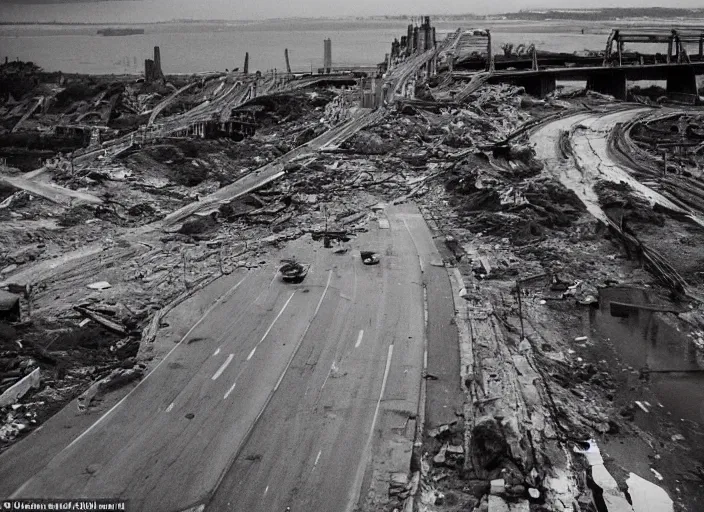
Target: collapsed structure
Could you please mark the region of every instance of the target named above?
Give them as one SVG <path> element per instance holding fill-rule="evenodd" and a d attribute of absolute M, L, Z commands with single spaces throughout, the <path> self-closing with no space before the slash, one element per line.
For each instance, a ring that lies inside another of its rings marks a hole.
<path fill-rule="evenodd" d="M 146 59 L 145 62 L 144 76 L 146 82 L 153 82 L 161 80 L 164 80 L 164 76 L 161 65 L 161 61 L 160 48 L 157 46 L 155 46 L 153 52 L 153 59 Z"/>
<path fill-rule="evenodd" d="M 33 384 L 4 411 L 0 437 L 5 447 L 37 424 L 43 401 L 61 405 L 77 395 L 84 410 L 112 385 L 139 379 L 166 315 L 209 283 L 238 269 L 259 267 L 280 247 L 353 236 L 368 230 L 389 230 L 378 203 L 416 203 L 438 243 L 439 258 L 421 259 L 424 291 L 435 299 L 440 279 L 452 286 L 451 317 L 426 325 L 427 361 L 423 381 L 425 401 L 395 429 L 395 442 L 412 452 L 408 470 L 391 472 L 383 449 L 371 454 L 370 491 L 359 500 L 364 511 L 420 506 L 432 511 L 460 505 L 470 510 L 635 510 L 640 492 L 656 493 L 665 509 L 695 510 L 701 499 L 702 422 L 664 391 L 691 379 L 688 391 L 696 394 L 704 335 L 700 246 L 704 241 L 704 194 L 701 179 L 702 117 L 686 105 L 671 103 L 667 112 L 647 106 L 673 100 L 690 101 L 693 94 L 672 87 L 649 94 L 628 87 L 627 74 L 694 77 L 700 68 L 683 57 L 666 62 L 615 60 L 609 47 L 594 66 L 577 56 L 552 55 L 549 62 L 534 48 L 493 55 L 489 30 L 458 30 L 439 42 L 428 17 L 395 42 L 380 76 L 333 75 L 330 39 L 324 41 L 323 73 L 297 79 L 287 75 L 249 75 L 247 53 L 243 72 L 183 78 L 163 76 L 158 46 L 145 65 L 145 84 L 74 78 L 68 84 L 32 68 L 7 64 L 8 84 L 26 85 L 28 76 L 42 84 L 3 98 L 5 165 L 0 176 L 0 284 L 9 290 L 0 294 L 1 393 L 27 377 Z M 587 88 L 559 88 L 556 79 L 577 74 L 590 78 Z M 33 149 L 34 133 L 47 131 L 41 142 L 62 150 Z M 365 250 L 363 262 L 383 269 L 377 253 Z M 640 100 L 642 112 L 619 102 L 620 97 Z M 38 367 L 54 384 L 36 383 Z M 677 347 L 663 355 L 661 336 Z M 632 448 L 632 461 L 622 455 L 621 442 Z M 438 341 L 451 332 L 451 351 Z M 620 46 L 625 34 L 609 38 Z"/>

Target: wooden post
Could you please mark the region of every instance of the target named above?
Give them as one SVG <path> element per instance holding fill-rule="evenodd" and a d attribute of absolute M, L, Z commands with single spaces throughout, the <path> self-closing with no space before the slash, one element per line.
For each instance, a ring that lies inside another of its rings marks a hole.
<path fill-rule="evenodd" d="M 623 42 L 619 40 L 618 43 L 618 49 L 617 47 L 618 53 L 618 66 L 621 67 L 622 65 L 622 56 L 624 45 L 624 43 Z"/>
<path fill-rule="evenodd" d="M 669 64 L 671 63 L 671 58 L 673 46 L 673 38 L 671 35 L 668 41 L 668 49 L 666 59 L 666 63 Z"/>
<path fill-rule="evenodd" d="M 494 72 L 494 61 L 493 56 L 492 43 L 491 34 L 489 30 L 487 30 L 487 72 Z"/>

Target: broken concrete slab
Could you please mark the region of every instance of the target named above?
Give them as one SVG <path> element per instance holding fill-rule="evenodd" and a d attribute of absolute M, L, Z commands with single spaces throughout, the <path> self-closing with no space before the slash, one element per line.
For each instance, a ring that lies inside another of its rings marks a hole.
<path fill-rule="evenodd" d="M 105 281 L 100 281 L 98 282 L 92 283 L 87 285 L 87 288 L 94 290 L 102 290 L 107 289 L 112 287 L 112 286 L 109 282 Z"/>
<path fill-rule="evenodd" d="M 9 388 L 0 396 L 0 407 L 4 407 L 15 403 L 25 395 L 31 389 L 39 387 L 41 380 L 41 373 L 39 368 L 35 368 L 35 369 Z"/>
<path fill-rule="evenodd" d="M 626 482 L 631 499 L 634 512 L 672 512 L 674 506 L 673 501 L 669 496 L 666 491 L 657 485 L 652 483 L 631 472 Z"/>
<path fill-rule="evenodd" d="M 621 491 L 616 481 L 605 467 L 604 462 L 597 444 L 593 439 L 586 442 L 587 448 L 583 450 L 579 448 L 574 448 L 575 453 L 579 453 L 584 455 L 591 469 L 591 478 L 593 482 L 602 492 L 602 497 L 606 505 L 609 512 L 633 512 L 633 508 Z"/>

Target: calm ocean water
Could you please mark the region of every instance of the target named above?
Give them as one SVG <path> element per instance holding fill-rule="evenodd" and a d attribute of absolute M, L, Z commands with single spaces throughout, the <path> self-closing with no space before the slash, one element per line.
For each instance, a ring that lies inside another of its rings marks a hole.
<path fill-rule="evenodd" d="M 144 35 L 109 37 L 96 35 L 97 26 L 0 26 L 0 57 L 33 61 L 48 71 L 57 71 L 100 74 L 141 72 L 145 58 L 150 58 L 153 45 L 161 46 L 163 70 L 167 73 L 188 73 L 232 69 L 243 65 L 245 52 L 250 52 L 250 71 L 285 68 L 284 49 L 288 47 L 293 71 L 303 71 L 322 66 L 323 39 L 332 38 L 333 62 L 334 66 L 374 65 L 382 61 L 389 50 L 391 41 L 405 33 L 406 21 L 390 21 L 286 20 L 246 24 L 177 23 L 146 25 Z M 457 28 L 491 27 L 494 38 L 494 51 L 499 53 L 502 42 L 534 43 L 541 50 L 568 51 L 603 50 L 610 27 L 602 24 L 593 26 L 525 22 L 492 24 L 479 22 L 454 23 L 437 23 L 438 39 Z"/>

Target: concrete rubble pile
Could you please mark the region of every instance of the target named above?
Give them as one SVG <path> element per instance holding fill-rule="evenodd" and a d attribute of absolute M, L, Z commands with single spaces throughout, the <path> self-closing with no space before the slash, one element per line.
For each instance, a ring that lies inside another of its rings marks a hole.
<path fill-rule="evenodd" d="M 697 301 L 703 285 L 697 251 L 704 241 L 699 216 L 698 150 L 660 156 L 667 175 L 654 184 L 660 162 L 650 146 L 655 133 L 676 134 L 700 144 L 699 117 L 650 114 L 606 132 L 597 123 L 623 106 L 600 94 L 557 92 L 541 99 L 529 96 L 522 87 L 486 84 L 482 75 L 469 85 L 446 74 L 415 84 L 423 99 L 402 99 L 393 108 L 376 110 L 373 123 L 348 130 L 362 114 L 347 91 L 332 88 L 263 94 L 234 107 L 231 97 L 225 104 L 231 115 L 253 120 L 257 133 L 241 138 L 161 135 L 73 162 L 66 156 L 34 173 L 25 159 L 16 157 L 2 172 L 25 181 L 0 181 L 0 247 L 0 286 L 19 296 L 20 318 L 0 326 L 0 394 L 31 374 L 23 395 L 3 406 L 0 439 L 7 444 L 73 398 L 84 413 L 117 388 L 141 379 L 168 312 L 217 278 L 238 268 L 254 268 L 274 262 L 282 272 L 279 250 L 295 239 L 346 252 L 344 240 L 368 229 L 380 203 L 416 202 L 431 229 L 451 282 L 459 344 L 459 388 L 450 421 L 426 426 L 408 472 L 388 474 L 383 493 L 369 493 L 368 510 L 578 511 L 636 509 L 626 493 L 651 484 L 687 511 L 685 503 L 701 484 L 697 444 L 682 441 L 702 439 L 697 425 L 658 416 L 648 361 L 640 368 L 615 348 L 598 341 L 609 336 L 629 341 L 639 316 L 628 317 L 636 302 L 657 314 L 647 327 L 674 337 L 684 332 L 704 343 L 704 316 Z M 167 126 L 217 103 L 233 85 L 227 77 L 210 77 L 169 102 L 178 85 L 123 86 L 122 101 L 140 127 L 160 104 L 154 125 Z M 598 150 L 605 147 L 641 166 L 635 177 L 618 173 Z M 242 178 L 249 179 L 271 172 L 272 178 L 224 199 L 217 194 Z M 639 457 L 637 470 L 628 471 L 621 444 Z M 313 148 L 310 143 L 341 127 L 344 135 Z M 670 203 L 655 195 L 637 195 L 652 184 Z M 381 256 L 370 251 L 362 263 L 377 264 Z M 4 103 L 14 122 L 21 110 Z M 290 276 L 306 277 L 302 261 Z M 74 111 L 85 109 L 86 98 L 77 100 Z M 662 488 L 651 479 L 663 476 Z"/>
<path fill-rule="evenodd" d="M 15 401 L 2 406 L 3 446 L 31 430 L 67 402 L 75 398 L 80 411 L 90 411 L 107 394 L 140 378 L 166 313 L 211 281 L 240 267 L 253 268 L 268 260 L 268 253 L 287 241 L 329 230 L 352 233 L 365 227 L 373 201 L 365 191 L 379 174 L 370 163 L 358 167 L 331 154 L 308 158 L 288 165 L 284 179 L 165 230 L 159 226 L 163 216 L 247 175 L 348 118 L 351 104 L 344 98 L 337 100 L 333 91 L 302 91 L 254 101 L 254 116 L 259 127 L 256 136 L 237 142 L 227 139 L 205 140 L 166 138 L 135 145 L 117 155 L 104 151 L 85 159 L 63 157 L 27 174 L 22 159 L 12 160 L 21 166 L 2 169 L 12 178 L 22 176 L 29 183 L 50 183 L 52 195 L 36 195 L 31 187 L 17 190 L 15 180 L 7 187 L 0 181 L 0 288 L 18 291 L 20 312 L 8 327 L 0 323 L 1 393 L 36 370 L 41 377 Z M 200 103 L 228 87 L 214 79 L 191 91 Z M 144 92 L 132 106 L 141 113 L 158 97 Z"/>

